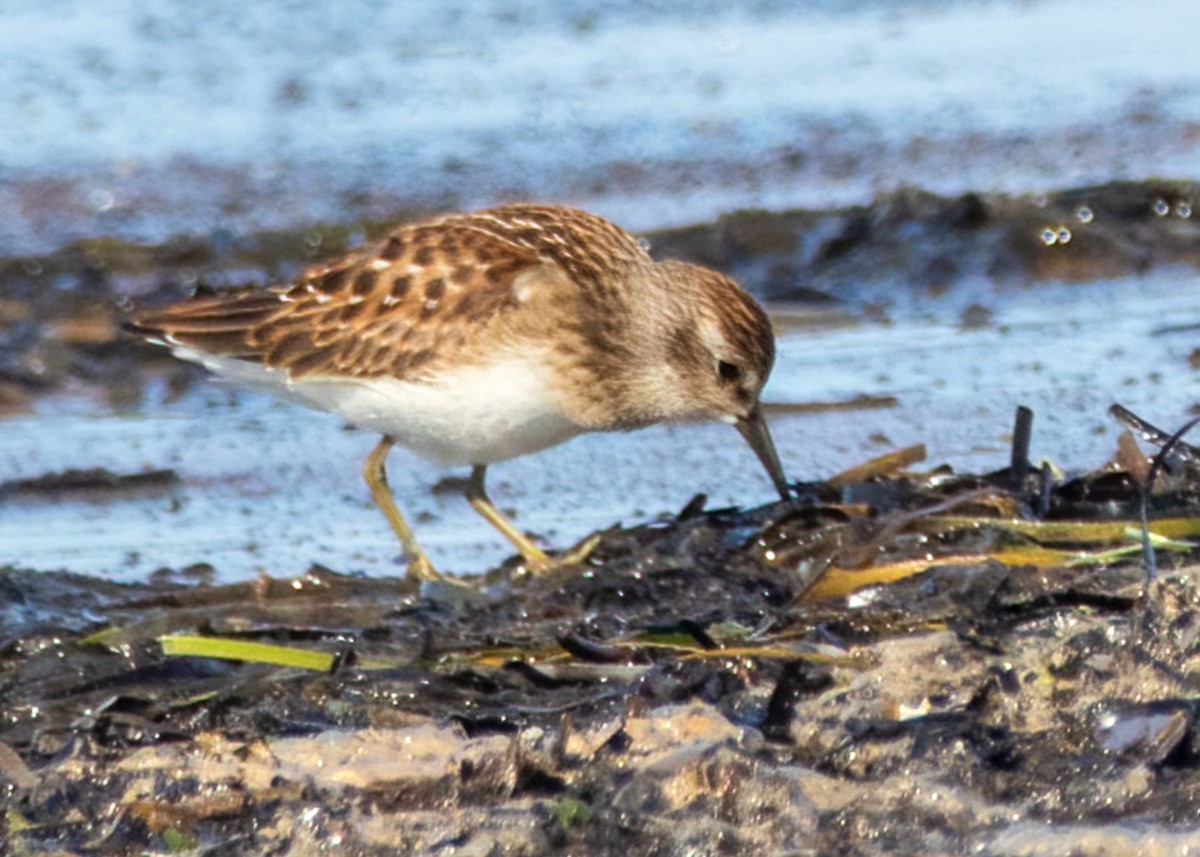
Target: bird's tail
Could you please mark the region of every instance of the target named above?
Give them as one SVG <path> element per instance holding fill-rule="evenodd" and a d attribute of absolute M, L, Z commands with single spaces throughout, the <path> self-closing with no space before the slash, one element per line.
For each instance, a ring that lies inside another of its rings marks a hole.
<path fill-rule="evenodd" d="M 202 296 L 168 307 L 141 311 L 128 318 L 123 327 L 129 332 L 161 344 L 184 347 L 195 352 L 217 356 L 248 359 L 259 356 L 261 350 L 252 332 L 282 308 L 280 294 L 269 291 L 245 289 Z"/>

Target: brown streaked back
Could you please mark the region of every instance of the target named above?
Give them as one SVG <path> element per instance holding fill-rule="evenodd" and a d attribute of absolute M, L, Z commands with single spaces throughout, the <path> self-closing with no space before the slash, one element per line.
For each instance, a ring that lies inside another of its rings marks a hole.
<path fill-rule="evenodd" d="M 339 262 L 307 271 L 294 285 L 262 290 L 242 290 L 197 298 L 164 309 L 145 312 L 132 319 L 130 326 L 144 335 L 210 355 L 255 361 L 287 372 L 294 379 L 320 375 L 413 378 L 436 370 L 532 297 L 522 291 L 543 284 L 577 289 L 582 297 L 602 300 L 621 268 L 650 263 L 647 255 L 635 238 L 609 222 L 579 210 L 521 204 L 403 226 L 378 243 Z M 560 272 L 558 276 L 526 277 L 539 267 Z"/>

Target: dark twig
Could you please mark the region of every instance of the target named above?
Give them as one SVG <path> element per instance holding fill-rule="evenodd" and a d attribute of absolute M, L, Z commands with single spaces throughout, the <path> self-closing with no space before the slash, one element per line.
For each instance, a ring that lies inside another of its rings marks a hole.
<path fill-rule="evenodd" d="M 1173 451 L 1173 455 L 1182 462 L 1200 463 L 1200 449 L 1191 445 L 1177 442 L 1177 437 L 1171 437 L 1168 433 L 1149 423 L 1119 404 L 1114 403 L 1108 410 L 1109 415 L 1145 441 L 1161 448 L 1174 441 L 1176 447 Z"/>
<path fill-rule="evenodd" d="M 1022 405 L 1017 408 L 1014 425 L 1010 464 L 1010 473 L 1014 489 L 1020 492 L 1030 468 L 1029 453 L 1032 433 L 1033 413 L 1031 409 Z"/>
<path fill-rule="evenodd" d="M 1142 533 L 1143 550 L 1145 558 L 1147 580 L 1153 580 L 1156 575 L 1156 560 L 1149 533 L 1148 516 L 1149 497 L 1155 480 L 1164 463 L 1182 437 L 1200 422 L 1200 416 L 1191 420 L 1167 439 L 1153 459 L 1145 483 L 1141 486 L 1140 505 L 1140 518 Z"/>
<path fill-rule="evenodd" d="M 1049 511 L 1054 487 L 1054 471 L 1049 462 L 1044 462 L 1039 472 L 1039 483 L 1038 496 L 1035 512 L 1037 519 L 1044 519 Z"/>
<path fill-rule="evenodd" d="M 561 647 L 578 660 L 589 663 L 625 663 L 631 658 L 629 650 L 621 647 L 596 642 L 588 640 L 576 633 L 564 633 L 558 637 L 558 642 Z"/>

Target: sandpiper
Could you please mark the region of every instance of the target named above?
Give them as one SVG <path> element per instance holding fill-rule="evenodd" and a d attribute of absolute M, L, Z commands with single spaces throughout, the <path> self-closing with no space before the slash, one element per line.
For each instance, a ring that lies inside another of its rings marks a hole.
<path fill-rule="evenodd" d="M 512 205 L 404 225 L 379 242 L 306 273 L 294 284 L 210 294 L 134 316 L 132 329 L 222 376 L 346 418 L 351 424 L 384 436 L 364 463 L 365 482 L 402 544 L 411 578 L 440 578 L 400 512 L 386 481 L 385 459 L 394 444 L 446 465 L 471 465 L 466 497 L 518 550 L 532 573 L 580 561 L 593 546 L 590 541 L 559 557 L 550 557 L 495 508 L 484 489 L 487 465 L 542 450 L 585 432 L 638 429 L 658 422 L 720 420 L 737 426 L 764 466 L 782 498 L 790 492 L 758 401 L 774 360 L 774 339 L 766 313 L 736 282 L 714 271 L 682 262 L 655 262 L 638 239 L 603 218 L 562 206 Z"/>

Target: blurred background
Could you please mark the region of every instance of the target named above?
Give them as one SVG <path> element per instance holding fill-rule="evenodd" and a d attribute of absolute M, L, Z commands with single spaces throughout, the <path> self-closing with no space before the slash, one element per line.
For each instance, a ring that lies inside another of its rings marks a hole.
<path fill-rule="evenodd" d="M 888 3 L 701 0 L 695 3 L 522 0 L 361 0 L 252 4 L 179 0 L 8 1 L 0 16 L 0 250 L 7 255 L 53 251 L 72 239 L 110 236 L 153 243 L 175 234 L 232 233 L 391 217 L 402 211 L 473 207 L 517 199 L 553 200 L 586 206 L 639 231 L 695 222 L 738 208 L 821 207 L 868 201 L 905 185 L 945 194 L 994 191 L 1023 193 L 1127 179 L 1193 177 L 1200 138 L 1200 53 L 1193 48 L 1200 12 L 1190 0 L 1159 0 L 1133 8 L 1119 0 L 900 0 Z"/>

